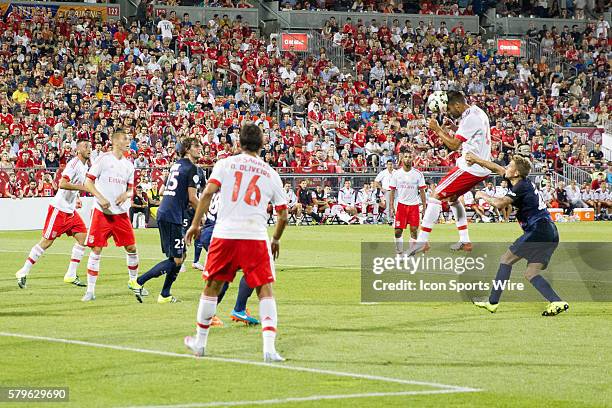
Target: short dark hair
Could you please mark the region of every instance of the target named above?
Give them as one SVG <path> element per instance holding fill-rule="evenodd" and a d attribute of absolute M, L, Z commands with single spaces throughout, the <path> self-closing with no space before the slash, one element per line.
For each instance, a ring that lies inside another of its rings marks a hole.
<path fill-rule="evenodd" d="M 464 94 L 462 92 L 458 91 L 447 91 L 447 104 L 462 103 L 466 103 Z"/>
<path fill-rule="evenodd" d="M 258 126 L 251 122 L 246 124 L 241 127 L 240 134 L 240 139 L 239 137 L 241 148 L 250 152 L 254 152 L 258 153 L 261 149 L 263 145 L 263 134 L 261 130 Z"/>
<path fill-rule="evenodd" d="M 77 143 L 77 145 L 81 144 L 82 143 L 90 142 L 90 140 L 85 138 L 82 138 L 78 139 L 76 143 Z"/>

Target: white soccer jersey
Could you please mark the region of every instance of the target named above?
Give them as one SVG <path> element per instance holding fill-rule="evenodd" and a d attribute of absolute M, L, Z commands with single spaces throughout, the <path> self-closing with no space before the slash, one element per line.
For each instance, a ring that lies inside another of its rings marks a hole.
<path fill-rule="evenodd" d="M 473 193 L 470 190 L 463 195 L 464 204 L 467 205 L 473 205 L 474 203 L 475 202 Z"/>
<path fill-rule="evenodd" d="M 494 197 L 500 198 L 505 197 L 508 193 L 509 190 L 510 189 L 499 186 L 498 186 L 495 188 L 495 192 Z"/>
<path fill-rule="evenodd" d="M 390 189 L 393 189 L 397 191 L 397 198 L 398 202 L 407 205 L 418 205 L 422 203 L 419 190 L 427 188 L 423 174 L 418 170 L 412 167 L 410 171 L 405 171 L 402 167 L 394 172 L 390 182 Z"/>
<path fill-rule="evenodd" d="M 356 202 L 356 194 L 354 189 L 352 188 L 342 188 L 339 190 L 338 197 L 338 204 L 348 206 L 355 206 Z"/>
<path fill-rule="evenodd" d="M 488 116 L 483 110 L 472 104 L 463 114 L 460 120 L 458 128 L 454 136 L 463 142 L 461 147 L 462 155 L 457 161 L 457 166 L 461 169 L 469 173 L 479 177 L 489 176 L 490 171 L 477 164 L 468 167 L 464 156 L 469 152 L 487 161 L 491 161 L 491 144 L 490 125 Z"/>
<path fill-rule="evenodd" d="M 395 172 L 397 170 L 393 170 L 390 172 L 386 169 L 382 171 L 376 176 L 375 181 L 380 183 L 382 187 L 383 190 L 389 190 L 389 184 L 391 180 L 391 178 Z"/>
<path fill-rule="evenodd" d="M 131 200 L 128 199 L 120 205 L 114 203 L 121 194 L 133 188 L 134 176 L 134 165 L 126 158 L 117 159 L 111 151 L 106 153 L 101 154 L 88 171 L 87 177 L 95 181 L 95 187 L 111 204 L 108 210 L 102 210 L 96 199 L 95 204 L 95 208 L 108 214 L 119 214 L 128 213 L 131 205 Z"/>
<path fill-rule="evenodd" d="M 59 190 L 51 201 L 50 205 L 62 212 L 73 214 L 76 208 L 77 198 L 81 192 L 79 191 L 60 189 Z M 86 164 L 82 163 L 80 159 L 79 160 L 76 156 L 67 163 L 65 168 L 62 172 L 62 178 L 73 184 L 84 184 L 88 168 Z"/>
<path fill-rule="evenodd" d="M 291 188 L 289 191 L 285 191 L 286 197 L 287 197 L 288 207 L 291 208 L 295 206 L 298 202 L 298 199 L 296 194 Z"/>
<path fill-rule="evenodd" d="M 597 200 L 602 201 L 606 201 L 609 199 L 609 195 L 608 191 L 600 188 L 596 192 L 597 196 Z"/>
<path fill-rule="evenodd" d="M 358 192 L 356 202 L 361 205 L 371 205 L 376 203 L 377 199 L 376 190 L 369 189 L 371 190 L 367 191 L 367 193 L 364 189 L 362 189 Z"/>
<path fill-rule="evenodd" d="M 496 190 L 494 187 L 490 189 L 488 188 L 484 188 L 482 191 L 486 194 L 492 197 L 495 197 L 496 191 Z"/>
<path fill-rule="evenodd" d="M 583 190 L 581 194 L 581 198 L 583 201 L 587 201 L 592 200 L 592 191 Z"/>
<path fill-rule="evenodd" d="M 268 217 L 267 208 L 269 203 L 273 204 L 277 211 L 287 206 L 287 199 L 279 174 L 260 158 L 244 154 L 240 154 L 219 160 L 214 167 L 208 182 L 216 184 L 220 187 L 220 207 L 212 237 L 230 239 L 268 240 L 267 223 Z"/>
<path fill-rule="evenodd" d="M 157 27 L 161 32 L 162 38 L 170 38 L 170 40 L 173 36 L 172 30 L 173 32 L 174 27 L 173 23 L 168 20 L 165 20 L 165 19 L 158 22 Z"/>

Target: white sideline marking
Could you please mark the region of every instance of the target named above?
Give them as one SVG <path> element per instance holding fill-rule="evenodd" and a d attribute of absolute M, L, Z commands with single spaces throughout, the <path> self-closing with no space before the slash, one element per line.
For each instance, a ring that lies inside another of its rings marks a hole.
<path fill-rule="evenodd" d="M 431 382 L 409 380 L 373 375 L 345 372 L 281 364 L 276 364 L 231 358 L 219 357 L 206 357 L 201 360 L 206 361 L 206 360 L 247 365 L 267 367 L 271 368 L 336 376 L 403 384 L 410 385 L 418 385 L 441 389 L 445 391 L 464 392 L 474 392 L 481 391 L 478 389 Z M 76 340 L 65 339 L 6 332 L 0 332 L 0 336 L 52 342 L 110 349 L 122 351 L 128 351 L 141 353 L 183 358 L 192 358 L 201 359 L 191 354 L 178 353 L 129 347 L 117 345 L 105 344 Z"/>
<path fill-rule="evenodd" d="M 305 397 L 292 397 L 276 399 L 241 401 L 222 401 L 202 403 L 192 403 L 172 405 L 160 405 L 130 406 L 124 408 L 195 408 L 218 407 L 232 406 L 253 405 L 267 405 L 287 403 L 294 403 L 325 400 L 352 399 L 364 398 L 420 395 L 443 394 L 456 393 L 462 391 L 450 390 L 426 390 L 424 391 L 383 392 L 351 394 L 325 395 L 317 395 Z"/>

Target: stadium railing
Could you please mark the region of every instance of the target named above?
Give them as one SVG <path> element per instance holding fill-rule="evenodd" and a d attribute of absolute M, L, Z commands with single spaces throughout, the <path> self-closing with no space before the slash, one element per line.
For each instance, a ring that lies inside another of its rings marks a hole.
<path fill-rule="evenodd" d="M 595 142 L 582 134 L 574 132 L 571 128 L 566 128 L 555 124 L 554 126 L 554 130 L 557 136 L 561 138 L 567 136 L 571 142 L 576 137 L 580 143 L 586 145 L 587 151 L 589 152 L 595 148 L 596 142 Z M 612 151 L 604 146 L 601 146 L 601 149 L 604 155 L 603 156 L 606 161 L 612 161 Z"/>
<path fill-rule="evenodd" d="M 256 8 L 228 8 L 208 7 L 186 6 L 178 6 L 154 5 L 154 15 L 157 17 L 165 13 L 168 14 L 172 11 L 176 12 L 177 16 L 181 17 L 186 13 L 188 13 L 191 21 L 200 21 L 204 25 L 216 15 L 222 16 L 227 15 L 230 19 L 235 20 L 237 16 L 241 16 L 242 20 L 247 22 L 250 27 L 255 28 L 259 26 L 259 10 Z"/>
<path fill-rule="evenodd" d="M 514 17 L 496 17 L 493 21 L 494 31 L 500 34 L 509 34 L 524 35 L 531 26 L 532 23 L 538 31 L 545 26 L 550 30 L 552 27 L 556 27 L 560 32 L 563 28 L 565 26 L 571 27 L 575 25 L 583 32 L 589 23 L 596 23 L 596 20 L 588 20 L 549 18 L 536 18 Z"/>

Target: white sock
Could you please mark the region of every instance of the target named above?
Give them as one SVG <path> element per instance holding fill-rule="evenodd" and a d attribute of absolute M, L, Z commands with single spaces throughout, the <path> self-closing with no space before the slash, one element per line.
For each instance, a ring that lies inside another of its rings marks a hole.
<path fill-rule="evenodd" d="M 44 253 L 45 250 L 39 245 L 37 243 L 31 250 L 22 268 L 21 273 L 22 271 L 24 276 L 28 275 L 32 267 Z"/>
<path fill-rule="evenodd" d="M 138 267 L 139 261 L 138 254 L 136 253 L 127 253 L 126 256 L 127 265 L 128 269 L 129 277 L 130 280 L 134 280 L 137 279 L 138 275 Z"/>
<path fill-rule="evenodd" d="M 394 239 L 395 243 L 396 253 L 401 254 L 403 251 L 403 237 L 398 237 L 400 238 L 395 237 Z"/>
<path fill-rule="evenodd" d="M 260 299 L 260 315 L 262 327 L 263 347 L 263 353 L 276 353 L 275 345 L 275 341 L 277 330 L 277 309 L 275 299 L 272 297 L 265 297 Z"/>
<path fill-rule="evenodd" d="M 91 293 L 95 293 L 95 287 L 99 272 L 100 262 L 101 256 L 91 252 L 88 259 L 87 272 L 87 292 Z"/>
<path fill-rule="evenodd" d="M 417 241 L 416 239 L 411 236 L 409 240 L 409 251 L 413 251 L 411 250 L 413 249 L 415 244 Z"/>
<path fill-rule="evenodd" d="M 338 214 L 338 218 L 344 222 L 349 223 L 352 219 L 352 217 L 347 213 L 343 211 Z"/>
<path fill-rule="evenodd" d="M 419 242 L 427 242 L 434 223 L 437 221 L 442 210 L 441 201 L 431 198 L 428 200 L 428 204 L 423 217 L 421 228 L 418 235 L 417 240 Z"/>
<path fill-rule="evenodd" d="M 459 233 L 460 242 L 466 243 L 470 242 L 470 238 L 469 238 L 467 217 L 465 209 L 462 203 L 458 201 L 450 205 L 454 217 L 456 221 L 456 225 Z"/>
<path fill-rule="evenodd" d="M 78 267 L 83 256 L 85 252 L 85 247 L 77 243 L 75 243 L 72 249 L 71 257 L 68 269 L 65 275 L 65 279 L 72 278 L 72 279 L 76 278 L 77 272 Z"/>
<path fill-rule="evenodd" d="M 196 343 L 198 347 L 206 347 L 208 334 L 211 321 L 216 312 L 218 298 L 202 295 L 199 304 L 197 313 L 196 332 Z"/>

